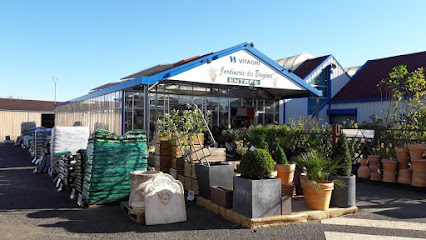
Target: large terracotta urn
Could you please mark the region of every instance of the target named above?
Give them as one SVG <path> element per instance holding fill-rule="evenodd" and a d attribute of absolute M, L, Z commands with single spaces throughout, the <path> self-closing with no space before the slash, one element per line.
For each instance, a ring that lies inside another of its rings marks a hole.
<path fill-rule="evenodd" d="M 281 179 L 281 184 L 284 185 L 292 185 L 293 181 L 296 164 L 295 163 L 292 163 L 288 164 L 277 164 L 275 165 L 275 169 L 278 173 L 277 177 Z"/>
<path fill-rule="evenodd" d="M 426 159 L 418 159 L 416 160 L 411 160 L 412 166 L 412 180 L 411 184 L 412 186 L 421 187 L 426 187 Z"/>
<path fill-rule="evenodd" d="M 401 184 L 411 184 L 412 176 L 412 169 L 400 169 L 398 172 L 398 177 L 397 182 Z"/>
<path fill-rule="evenodd" d="M 361 159 L 360 164 L 361 162 L 361 166 L 358 168 L 357 175 L 360 178 L 364 178 L 368 179 L 370 176 L 370 171 L 367 165 L 368 164 L 368 160 L 366 159 Z"/>
<path fill-rule="evenodd" d="M 368 161 L 369 165 L 377 165 L 379 164 L 380 156 L 378 155 L 368 155 Z"/>
<path fill-rule="evenodd" d="M 397 161 L 393 160 L 382 160 L 383 168 L 383 176 L 382 181 L 385 182 L 395 183 L 396 181 L 396 175 Z"/>
<path fill-rule="evenodd" d="M 423 159 L 424 152 L 426 151 L 426 144 L 409 144 L 408 147 L 410 158 L 411 160 L 422 159 Z"/>
<path fill-rule="evenodd" d="M 408 167 L 409 159 L 409 155 L 408 148 L 397 147 L 395 148 L 398 164 L 398 169 L 408 169 L 409 165 Z"/>
<path fill-rule="evenodd" d="M 332 191 L 334 188 L 334 183 L 331 181 L 320 181 L 316 184 L 312 182 L 308 181 L 302 181 L 302 186 L 304 194 L 305 205 L 308 209 L 313 210 L 325 210 L 329 209 Z"/>

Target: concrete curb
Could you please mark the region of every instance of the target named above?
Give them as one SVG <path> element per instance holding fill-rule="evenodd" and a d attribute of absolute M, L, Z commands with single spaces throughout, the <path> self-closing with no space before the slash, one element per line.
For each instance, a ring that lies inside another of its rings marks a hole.
<path fill-rule="evenodd" d="M 249 218 L 235 212 L 230 209 L 226 209 L 215 204 L 208 200 L 201 197 L 197 197 L 197 204 L 213 212 L 222 216 L 226 219 L 247 228 L 257 228 L 279 226 L 296 223 L 303 222 L 310 220 L 320 220 L 328 218 L 336 217 L 344 215 L 356 213 L 358 210 L 357 206 L 346 208 L 331 208 L 325 211 L 315 211 L 317 210 L 309 211 L 295 212 L 289 215 L 283 215 L 273 216 L 261 218 Z"/>

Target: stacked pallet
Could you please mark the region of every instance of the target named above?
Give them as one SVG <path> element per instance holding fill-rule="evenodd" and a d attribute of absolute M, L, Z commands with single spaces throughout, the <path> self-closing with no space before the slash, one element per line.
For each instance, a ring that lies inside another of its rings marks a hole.
<path fill-rule="evenodd" d="M 155 145 L 154 166 L 157 171 L 161 171 L 165 173 L 169 173 L 172 166 L 171 162 L 172 156 L 171 152 L 172 144 L 169 137 L 161 136 L 160 133 L 157 133 L 154 140 L 155 140 Z"/>
<path fill-rule="evenodd" d="M 46 146 L 47 141 L 50 139 L 51 133 L 51 129 L 43 128 L 36 128 L 34 132 L 34 145 L 33 143 L 34 153 L 35 159 L 38 160 L 41 158 L 42 151 Z"/>
<path fill-rule="evenodd" d="M 89 144 L 86 152 L 86 156 L 84 168 L 84 179 L 82 195 L 86 203 L 90 205 L 95 204 L 101 204 L 119 201 L 129 195 L 131 183 L 130 172 L 137 170 L 147 170 L 147 150 L 145 130 L 132 130 L 128 132 L 123 136 L 115 136 L 115 134 L 104 130 L 96 130 L 89 140 Z"/>

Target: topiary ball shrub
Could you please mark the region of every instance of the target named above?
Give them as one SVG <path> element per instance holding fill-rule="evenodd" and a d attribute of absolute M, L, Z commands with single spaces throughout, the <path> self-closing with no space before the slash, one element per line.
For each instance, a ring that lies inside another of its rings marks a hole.
<path fill-rule="evenodd" d="M 270 154 L 266 151 L 262 149 L 256 149 L 253 151 L 247 151 L 243 156 L 240 164 L 240 168 L 241 176 L 248 179 L 257 180 L 269 177 L 274 168 L 275 163 Z"/>

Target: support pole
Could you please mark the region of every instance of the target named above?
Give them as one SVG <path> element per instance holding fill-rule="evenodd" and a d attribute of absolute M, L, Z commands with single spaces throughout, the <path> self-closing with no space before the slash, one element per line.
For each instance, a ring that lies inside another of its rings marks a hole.
<path fill-rule="evenodd" d="M 319 123 L 319 97 L 316 97 L 316 119 Z"/>
<path fill-rule="evenodd" d="M 150 99 L 148 87 L 148 85 L 144 85 L 144 128 L 146 131 L 146 135 L 147 143 L 149 143 L 150 131 L 150 123 L 149 125 L 150 119 L 150 111 L 149 107 L 150 103 L 149 99 Z"/>

